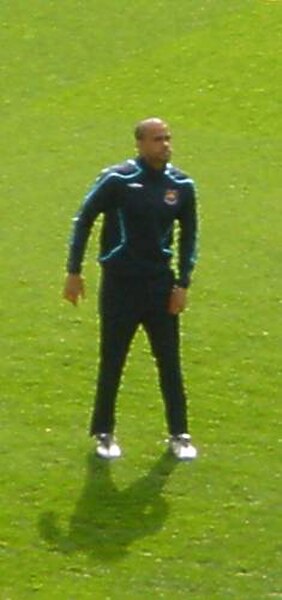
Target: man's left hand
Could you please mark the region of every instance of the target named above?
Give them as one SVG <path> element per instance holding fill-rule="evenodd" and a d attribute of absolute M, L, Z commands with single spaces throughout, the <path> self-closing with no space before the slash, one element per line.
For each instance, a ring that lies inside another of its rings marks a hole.
<path fill-rule="evenodd" d="M 187 290 L 184 288 L 175 286 L 172 290 L 170 295 L 169 304 L 168 310 L 171 315 L 176 315 L 180 313 L 184 310 L 186 306 L 187 296 Z"/>

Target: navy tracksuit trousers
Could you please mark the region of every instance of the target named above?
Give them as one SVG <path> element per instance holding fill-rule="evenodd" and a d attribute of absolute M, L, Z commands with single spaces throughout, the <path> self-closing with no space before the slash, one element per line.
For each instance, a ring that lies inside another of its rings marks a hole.
<path fill-rule="evenodd" d="M 139 325 L 143 326 L 148 336 L 153 354 L 158 368 L 161 392 L 164 400 L 166 418 L 168 430 L 171 435 L 187 432 L 188 428 L 187 417 L 187 404 L 181 375 L 179 341 L 179 320 L 177 316 L 173 316 L 168 313 L 168 302 L 173 283 L 173 274 L 170 270 L 155 277 L 133 277 L 116 274 L 105 269 L 103 273 L 100 295 L 100 322 L 101 326 L 100 349 L 100 361 L 95 403 L 91 421 L 90 434 L 94 435 L 100 433 L 113 433 L 115 425 L 115 409 L 118 390 L 123 368 L 129 350 L 130 344 Z"/>

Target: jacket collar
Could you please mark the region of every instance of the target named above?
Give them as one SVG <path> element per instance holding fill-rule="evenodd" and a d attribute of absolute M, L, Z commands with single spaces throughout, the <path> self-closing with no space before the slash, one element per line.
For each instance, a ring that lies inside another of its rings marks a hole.
<path fill-rule="evenodd" d="M 138 158 L 137 156 L 136 162 L 148 176 L 155 178 L 158 178 L 162 176 L 166 169 L 166 164 L 160 169 L 156 169 L 154 168 L 150 165 L 148 163 L 144 158 L 139 156 Z"/>

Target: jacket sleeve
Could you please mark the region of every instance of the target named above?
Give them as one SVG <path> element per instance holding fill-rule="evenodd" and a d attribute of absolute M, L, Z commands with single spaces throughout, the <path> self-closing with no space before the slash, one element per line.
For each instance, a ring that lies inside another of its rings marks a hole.
<path fill-rule="evenodd" d="M 196 263 L 197 253 L 197 212 L 195 187 L 192 180 L 188 182 L 184 195 L 183 201 L 179 215 L 179 222 L 180 228 L 179 237 L 178 260 L 178 274 L 177 285 L 184 288 L 190 287 L 191 279 L 191 275 Z"/>
<path fill-rule="evenodd" d="M 70 241 L 68 258 L 67 263 L 67 269 L 68 273 L 77 274 L 81 273 L 83 260 L 87 244 L 93 224 L 100 213 L 103 213 L 114 207 L 117 202 L 118 193 L 116 187 L 116 181 L 113 175 L 107 174 L 99 177 L 95 184 L 86 197 L 73 221 L 73 228 Z"/>

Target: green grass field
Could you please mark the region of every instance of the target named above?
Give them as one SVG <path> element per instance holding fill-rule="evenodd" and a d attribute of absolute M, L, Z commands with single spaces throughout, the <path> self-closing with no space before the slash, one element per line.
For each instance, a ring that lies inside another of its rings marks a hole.
<path fill-rule="evenodd" d="M 2 417 L 1 600 L 151 600 L 155 599 L 200 600 L 274 600 L 282 598 L 281 555 L 281 407 L 281 256 L 279 246 L 282 225 L 280 204 L 281 138 L 281 40 L 282 1 L 278 0 L 196 0 L 117 2 L 113 0 L 28 2 L 2 0 L 1 138 L 2 150 L 1 380 Z M 98 327 L 95 304 L 100 272 L 95 262 L 97 235 L 91 240 L 85 269 L 88 298 L 77 310 L 60 299 L 71 219 L 83 196 L 101 168 L 133 155 L 132 128 L 138 119 L 156 114 L 169 121 L 174 134 L 174 162 L 193 176 L 198 184 L 201 216 L 200 258 L 189 305 L 181 323 L 184 372 L 191 391 L 191 428 L 200 458 L 192 464 L 176 464 L 166 453 L 163 411 L 154 368 L 143 332 L 136 336 L 119 399 L 118 437 L 125 453 L 121 460 L 107 465 L 94 458 L 87 432 L 98 353 Z"/>

